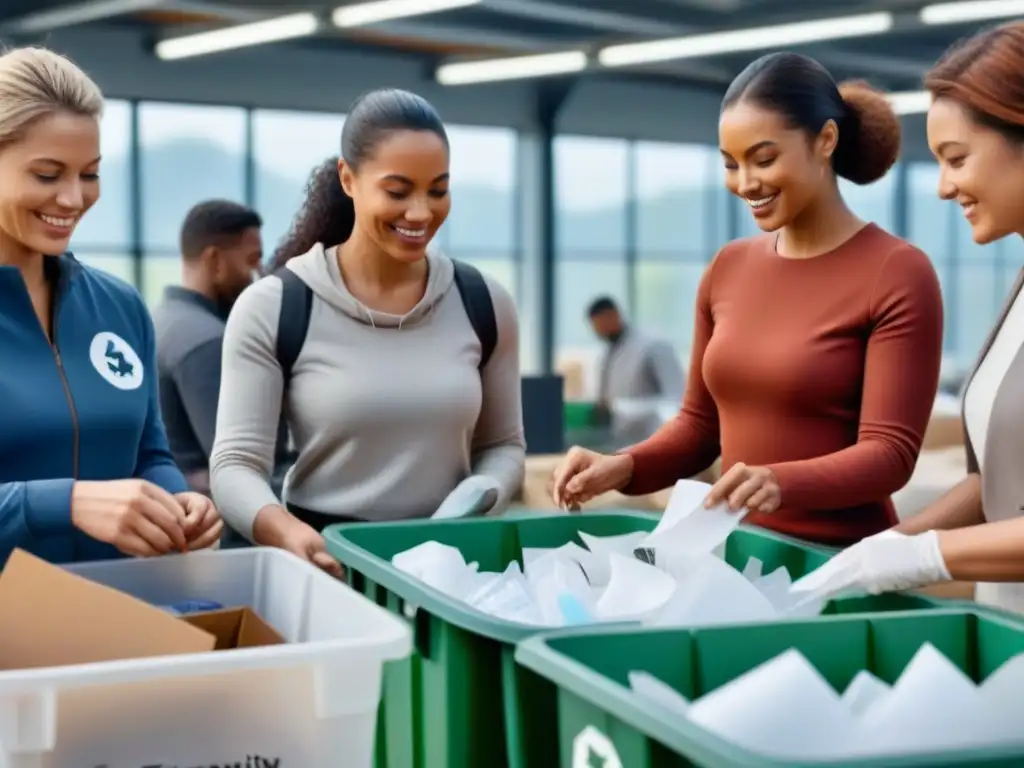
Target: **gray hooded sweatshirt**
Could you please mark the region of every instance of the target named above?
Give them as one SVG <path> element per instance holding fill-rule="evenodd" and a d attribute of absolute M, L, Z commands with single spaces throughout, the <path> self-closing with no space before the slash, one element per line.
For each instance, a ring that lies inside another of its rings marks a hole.
<path fill-rule="evenodd" d="M 289 503 L 324 514 L 387 520 L 429 517 L 453 489 L 471 473 L 492 477 L 502 490 L 492 511 L 503 508 L 521 486 L 525 464 L 516 312 L 511 296 L 488 278 L 498 329 L 497 346 L 482 372 L 478 370 L 481 349 L 455 285 L 452 260 L 436 252 L 428 255 L 429 274 L 425 295 L 411 311 L 401 316 L 369 310 L 350 293 L 343 281 L 334 250 L 319 245 L 287 264 L 314 292 L 308 336 L 293 369 L 284 404 L 298 459 L 286 478 L 284 494 Z M 240 296 L 227 321 L 215 442 L 211 458 L 211 484 L 214 499 L 227 523 L 251 540 L 253 522 L 261 508 L 281 503 L 270 487 L 277 423 L 282 403 L 283 379 L 275 350 L 282 291 L 280 280 L 269 278 L 254 283 Z"/>

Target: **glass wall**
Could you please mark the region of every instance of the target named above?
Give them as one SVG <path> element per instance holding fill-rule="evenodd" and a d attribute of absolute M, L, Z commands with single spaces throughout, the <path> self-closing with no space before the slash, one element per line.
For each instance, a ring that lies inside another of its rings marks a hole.
<path fill-rule="evenodd" d="M 945 372 L 952 377 L 970 368 L 1024 262 L 1024 245 L 1020 238 L 1008 238 L 982 247 L 973 242 L 970 228 L 955 202 L 941 200 L 938 195 L 939 172 L 935 163 L 912 163 L 908 169 L 908 238 L 929 255 L 936 267 L 943 290 L 946 320 L 945 341 Z"/>
<path fill-rule="evenodd" d="M 555 326 L 552 330 L 559 369 L 579 368 L 586 391 L 593 392 L 594 365 L 603 349 L 587 324 L 586 307 L 600 295 L 613 297 L 636 326 L 673 344 L 687 365 L 693 327 L 694 300 L 701 275 L 712 256 L 731 237 L 758 232 L 747 209 L 724 190 L 720 158 L 714 147 L 565 136 L 555 140 L 556 213 Z M 179 281 L 178 231 L 186 210 L 201 199 L 220 197 L 249 203 L 264 217 L 264 243 L 269 258 L 301 204 L 307 179 L 314 166 L 339 153 L 343 115 L 110 100 L 102 124 L 102 198 L 77 230 L 72 247 L 82 260 L 136 284 L 149 302 L 157 301 L 165 285 Z M 945 345 L 948 369 L 969 367 L 1024 260 L 1024 244 L 1017 237 L 984 247 L 974 244 L 958 207 L 937 197 L 938 172 L 933 163 L 910 163 L 906 168 L 906 210 L 896 206 L 897 172 L 865 188 L 843 182 L 843 193 L 858 214 L 910 239 L 932 257 L 942 284 L 947 315 Z M 504 128 L 451 126 L 453 212 L 438 236 L 438 245 L 452 256 L 475 264 L 522 300 L 522 251 L 517 170 L 517 134 Z"/>
<path fill-rule="evenodd" d="M 142 289 L 147 302 L 158 300 L 165 286 L 180 281 L 179 234 L 181 223 L 189 209 L 199 201 L 214 198 L 242 201 L 246 196 L 246 152 L 247 114 L 242 108 L 159 103 L 145 103 L 139 106 L 138 117 L 141 203 Z"/>
<path fill-rule="evenodd" d="M 135 216 L 132 188 L 134 173 L 131 149 L 132 119 L 131 105 L 127 102 L 111 100 L 106 103 L 101 129 L 101 198 L 76 229 L 73 246 L 76 253 L 83 262 L 108 272 L 130 283 L 135 282 L 135 261 L 132 256 L 134 240 L 133 224 Z"/>
<path fill-rule="evenodd" d="M 644 143 L 637 143 L 634 152 L 635 203 L 636 209 L 636 270 L 635 303 L 631 315 L 636 325 L 645 331 L 671 342 L 682 355 L 690 349 L 694 325 L 694 303 L 699 283 L 708 262 L 726 240 L 727 210 L 720 204 L 729 197 L 721 190 L 719 153 L 711 147 Z"/>
<path fill-rule="evenodd" d="M 251 204 L 264 218 L 263 239 L 268 260 L 285 234 L 302 203 L 308 179 L 315 166 L 340 153 L 340 135 L 345 115 L 246 109 L 235 107 L 109 100 L 102 126 L 102 197 L 76 232 L 72 247 L 81 259 L 139 286 L 148 302 L 158 301 L 165 286 L 180 280 L 179 230 L 187 209 L 204 199 L 222 198 Z M 517 137 L 510 129 L 451 126 L 449 132 L 452 148 L 452 178 L 453 214 L 439 236 L 439 245 L 453 256 L 474 263 L 515 295 L 518 287 L 519 244 L 515 192 Z"/>
<path fill-rule="evenodd" d="M 519 242 L 516 195 L 517 137 L 515 131 L 500 128 L 453 126 L 447 130 L 451 149 L 451 180 L 452 214 L 438 235 L 438 245 L 452 257 L 473 264 L 501 284 L 515 297 L 518 291 Z"/>
<path fill-rule="evenodd" d="M 728 238 L 733 202 L 722 186 L 719 154 L 714 147 L 563 136 L 555 144 L 557 265 L 556 308 L 556 367 L 573 378 L 583 378 L 579 396 L 591 397 L 596 391 L 596 365 L 604 349 L 587 324 L 586 307 L 600 295 L 614 299 L 637 328 L 673 343 L 686 366 L 693 332 L 694 302 L 699 281 L 708 262 Z"/>
<path fill-rule="evenodd" d="M 344 115 L 316 114 L 263 110 L 256 110 L 252 118 L 252 147 L 254 174 L 254 207 L 264 219 L 263 233 L 264 247 L 267 258 L 272 258 L 275 249 L 289 229 L 295 214 L 301 207 L 307 182 L 313 170 L 327 160 L 340 155 L 340 137 Z"/>
<path fill-rule="evenodd" d="M 623 140 L 559 136 L 554 143 L 556 268 L 554 344 L 557 351 L 556 367 L 570 379 L 590 383 L 601 346 L 594 337 L 587 322 L 587 307 L 597 296 L 611 297 L 628 312 L 631 308 L 629 249 L 632 236 L 628 219 L 631 181 L 628 141 Z"/>

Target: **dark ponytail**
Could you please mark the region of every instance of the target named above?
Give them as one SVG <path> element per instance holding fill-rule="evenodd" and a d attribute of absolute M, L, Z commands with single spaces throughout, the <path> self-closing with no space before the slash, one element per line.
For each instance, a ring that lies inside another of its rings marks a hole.
<path fill-rule="evenodd" d="M 816 60 L 800 54 L 781 52 L 766 55 L 753 62 L 732 82 L 722 102 L 722 111 L 739 101 L 748 101 L 780 114 L 789 124 L 815 137 L 830 119 L 837 123 L 839 138 L 832 160 L 836 174 L 858 184 L 867 184 L 882 178 L 897 161 L 901 140 L 901 124 L 886 97 L 863 82 L 853 82 L 837 85 L 829 72 Z"/>
<path fill-rule="evenodd" d="M 839 85 L 838 89 L 846 107 L 847 115 L 840 127 L 840 139 L 833 156 L 833 165 L 837 174 L 857 184 L 868 184 L 883 178 L 898 160 L 901 145 L 902 125 L 891 104 L 884 94 L 863 81 L 849 81 Z"/>
<path fill-rule="evenodd" d="M 426 131 L 436 134 L 448 145 L 447 135 L 439 115 L 430 103 L 416 94 L 396 89 L 380 89 L 361 96 L 353 104 L 344 123 L 341 138 L 341 156 L 352 170 L 357 172 L 362 163 L 371 158 L 380 142 L 394 131 Z M 355 222 L 354 202 L 341 187 L 338 165 L 339 156 L 327 160 L 313 171 L 306 186 L 305 200 L 288 233 L 275 252 L 274 267 L 281 267 L 290 259 L 308 252 L 317 242 L 331 248 L 350 238 Z"/>

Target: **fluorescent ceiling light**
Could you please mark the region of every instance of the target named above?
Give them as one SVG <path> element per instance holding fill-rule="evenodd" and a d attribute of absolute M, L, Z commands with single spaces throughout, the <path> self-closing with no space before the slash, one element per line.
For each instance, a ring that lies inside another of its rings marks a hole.
<path fill-rule="evenodd" d="M 389 20 L 418 16 L 480 4 L 483 0 L 375 0 L 371 2 L 357 3 L 336 8 L 332 16 L 333 24 L 342 28 L 362 26 Z"/>
<path fill-rule="evenodd" d="M 587 67 L 588 61 L 586 53 L 578 51 L 569 51 L 507 58 L 445 64 L 438 67 L 435 80 L 444 85 L 458 85 L 506 80 L 523 79 L 573 73 L 581 71 Z"/>
<path fill-rule="evenodd" d="M 927 91 L 914 91 L 910 92 L 894 92 L 886 95 L 895 112 L 899 115 L 918 114 L 927 112 L 931 104 L 931 94 Z"/>
<path fill-rule="evenodd" d="M 695 35 L 669 39 L 609 46 L 598 53 L 598 61 L 605 67 L 617 67 L 764 49 L 775 49 L 800 44 L 881 34 L 890 30 L 894 24 L 893 14 L 886 12 L 874 13 Z"/>
<path fill-rule="evenodd" d="M 319 23 L 314 13 L 297 13 L 256 22 L 244 24 L 163 40 L 155 45 L 156 56 L 163 60 L 174 60 L 312 35 L 319 29 Z"/>
<path fill-rule="evenodd" d="M 1024 15 L 1024 0 L 976 0 L 972 1 L 943 3 L 926 6 L 920 12 L 919 16 L 922 23 L 929 25 L 938 25 L 987 20 Z"/>

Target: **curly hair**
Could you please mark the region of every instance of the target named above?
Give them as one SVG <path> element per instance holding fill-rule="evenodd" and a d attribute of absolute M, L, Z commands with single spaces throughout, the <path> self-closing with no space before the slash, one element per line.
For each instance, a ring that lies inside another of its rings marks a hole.
<path fill-rule="evenodd" d="M 306 185 L 304 201 L 287 234 L 274 252 L 274 267 L 279 268 L 292 258 L 306 253 L 318 243 L 328 247 L 340 244 L 350 237 L 355 225 L 356 213 L 352 199 L 344 192 L 340 182 L 339 163 L 343 160 L 348 167 L 357 172 L 362 163 L 371 158 L 382 140 L 395 131 L 425 131 L 437 134 L 448 146 L 448 138 L 440 116 L 430 103 L 416 94 L 396 89 L 380 89 L 365 94 L 354 102 L 345 121 L 341 136 L 341 155 L 330 158 L 314 169 Z"/>
<path fill-rule="evenodd" d="M 838 144 L 832 158 L 833 167 L 837 175 L 861 185 L 877 181 L 889 171 L 898 158 L 901 142 L 901 124 L 889 102 L 883 94 L 859 80 L 838 85 L 828 71 L 816 60 L 800 54 L 784 52 L 766 55 L 753 62 L 735 78 L 723 98 L 722 111 L 740 101 L 750 101 L 780 114 L 792 125 L 816 136 L 829 120 L 834 120 L 839 130 Z"/>

